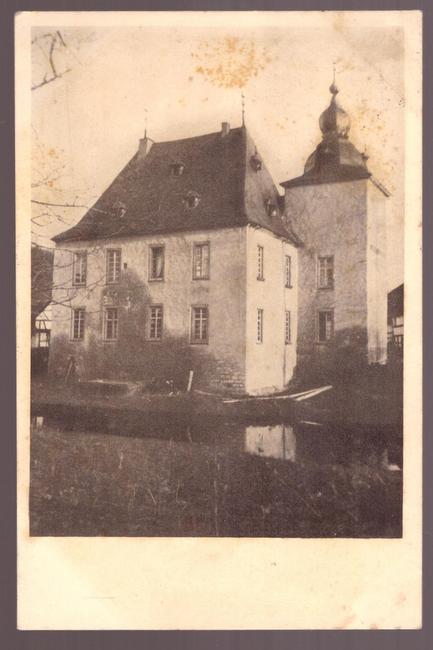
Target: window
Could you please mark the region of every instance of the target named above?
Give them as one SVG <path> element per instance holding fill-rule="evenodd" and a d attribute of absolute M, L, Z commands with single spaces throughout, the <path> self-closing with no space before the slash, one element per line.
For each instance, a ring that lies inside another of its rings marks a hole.
<path fill-rule="evenodd" d="M 118 339 L 118 308 L 108 308 L 105 310 L 104 327 L 104 339 L 108 341 L 114 340 Z"/>
<path fill-rule="evenodd" d="M 202 306 L 197 307 L 193 307 L 192 310 L 191 337 L 191 343 L 202 344 L 208 343 L 209 315 L 208 307 Z"/>
<path fill-rule="evenodd" d="M 184 198 L 184 204 L 189 208 L 193 208 L 197 207 L 200 201 L 200 197 L 197 193 L 191 192 L 189 192 Z"/>
<path fill-rule="evenodd" d="M 290 288 L 292 287 L 291 276 L 291 256 L 287 255 L 285 255 L 285 263 L 284 270 L 285 282 L 285 286 L 286 288 Z"/>
<path fill-rule="evenodd" d="M 278 212 L 276 207 L 269 198 L 265 201 L 265 205 L 268 216 L 273 217 L 277 216 Z"/>
<path fill-rule="evenodd" d="M 163 317 L 163 309 L 162 305 L 156 305 L 149 308 L 149 325 L 148 336 L 150 340 L 158 340 L 162 339 Z"/>
<path fill-rule="evenodd" d="M 181 162 L 175 162 L 177 163 L 172 163 L 170 166 L 170 171 L 173 176 L 181 176 L 184 170 L 185 165 Z"/>
<path fill-rule="evenodd" d="M 258 309 L 257 312 L 257 343 L 262 343 L 263 341 L 263 309 Z"/>
<path fill-rule="evenodd" d="M 262 162 L 256 151 L 255 151 L 254 155 L 251 156 L 250 161 L 252 168 L 257 172 L 261 170 L 262 168 Z"/>
<path fill-rule="evenodd" d="M 260 280 L 264 280 L 264 250 L 263 246 L 259 245 L 258 244 L 257 251 L 257 279 Z"/>
<path fill-rule="evenodd" d="M 84 337 L 84 332 L 85 312 L 84 308 L 73 309 L 72 316 L 72 340 L 82 340 Z"/>
<path fill-rule="evenodd" d="M 164 280 L 164 246 L 151 246 L 150 249 L 149 274 L 149 280 Z"/>
<path fill-rule="evenodd" d="M 329 256 L 325 257 L 318 257 L 318 288 L 328 289 L 333 288 L 334 284 L 334 260 L 333 256 Z"/>
<path fill-rule="evenodd" d="M 108 249 L 106 256 L 106 283 L 111 284 L 118 283 L 120 279 L 121 261 L 121 249 Z"/>
<path fill-rule="evenodd" d="M 291 342 L 291 312 L 289 311 L 285 311 L 285 344 L 290 344 Z"/>
<path fill-rule="evenodd" d="M 48 348 L 50 343 L 50 331 L 39 331 L 37 334 L 37 340 L 36 347 L 43 348 Z"/>
<path fill-rule="evenodd" d="M 82 251 L 74 253 L 73 268 L 73 285 L 86 285 L 87 267 L 87 251 Z"/>
<path fill-rule="evenodd" d="M 318 342 L 325 342 L 329 341 L 332 337 L 334 332 L 334 315 L 332 309 L 327 311 L 320 311 L 318 314 Z"/>
<path fill-rule="evenodd" d="M 193 279 L 209 279 L 209 269 L 210 247 L 209 243 L 195 243 L 193 250 Z"/>

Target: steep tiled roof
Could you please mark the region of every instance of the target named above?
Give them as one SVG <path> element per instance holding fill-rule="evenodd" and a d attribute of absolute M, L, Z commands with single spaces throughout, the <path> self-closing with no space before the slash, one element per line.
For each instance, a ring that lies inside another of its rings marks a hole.
<path fill-rule="evenodd" d="M 252 158 L 257 152 L 245 127 L 231 129 L 224 137 L 221 132 L 175 141 L 154 143 L 145 157 L 136 154 L 94 205 L 74 227 L 54 237 L 55 242 L 75 240 L 84 240 L 146 234 L 152 234 L 214 229 L 252 224 L 268 229 L 277 235 L 297 243 L 295 236 L 287 231 L 281 219 L 282 210 L 277 189 L 263 163 L 258 171 L 254 167 Z M 170 171 L 173 164 L 184 164 L 183 174 L 175 175 Z M 198 203 L 193 208 L 186 200 L 187 196 L 198 196 Z M 276 213 L 267 207 L 267 203 L 276 208 Z"/>

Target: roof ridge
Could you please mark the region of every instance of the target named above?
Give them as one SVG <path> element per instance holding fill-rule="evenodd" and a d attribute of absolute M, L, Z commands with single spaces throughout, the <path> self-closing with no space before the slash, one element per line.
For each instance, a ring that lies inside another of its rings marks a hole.
<path fill-rule="evenodd" d="M 218 136 L 221 134 L 221 130 L 194 136 L 188 136 L 184 138 L 180 138 L 168 140 L 163 140 L 153 141 L 153 146 L 160 145 L 170 144 L 175 143 L 182 143 L 186 141 L 196 140 L 212 136 Z M 240 126 L 236 127 L 231 127 L 229 133 L 229 134 L 235 131 L 240 131 L 246 127 Z"/>

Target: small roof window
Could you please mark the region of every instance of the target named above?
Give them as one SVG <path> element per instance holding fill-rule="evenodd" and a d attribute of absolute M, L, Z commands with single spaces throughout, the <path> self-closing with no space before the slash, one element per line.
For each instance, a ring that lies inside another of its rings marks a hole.
<path fill-rule="evenodd" d="M 177 161 L 170 164 L 170 171 L 171 175 L 176 176 L 181 176 L 183 173 L 185 167 L 184 163 L 180 161 Z"/>
<path fill-rule="evenodd" d="M 183 200 L 184 203 L 187 208 L 193 208 L 197 207 L 200 201 L 200 196 L 198 193 L 190 191 L 186 195 Z"/>
<path fill-rule="evenodd" d="M 250 159 L 250 163 L 252 167 L 256 172 L 262 169 L 262 162 L 256 151 L 255 152 L 251 157 Z"/>
<path fill-rule="evenodd" d="M 278 211 L 277 207 L 270 199 L 266 199 L 265 204 L 265 206 L 268 216 L 275 217 L 278 215 Z"/>

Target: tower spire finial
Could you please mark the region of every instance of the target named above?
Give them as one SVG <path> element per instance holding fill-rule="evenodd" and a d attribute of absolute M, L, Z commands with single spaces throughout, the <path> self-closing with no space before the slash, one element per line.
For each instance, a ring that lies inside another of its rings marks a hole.
<path fill-rule="evenodd" d="M 241 98 L 242 116 L 242 126 L 245 126 L 245 97 L 243 91 L 241 94 Z"/>
<path fill-rule="evenodd" d="M 331 85 L 329 88 L 330 91 L 333 96 L 335 97 L 338 93 L 339 92 L 338 88 L 336 84 L 336 64 L 334 60 L 333 65 L 333 80 Z"/>
<path fill-rule="evenodd" d="M 145 115 L 145 130 L 144 135 L 145 139 L 147 137 L 148 119 L 148 112 L 147 108 L 144 109 Z"/>

